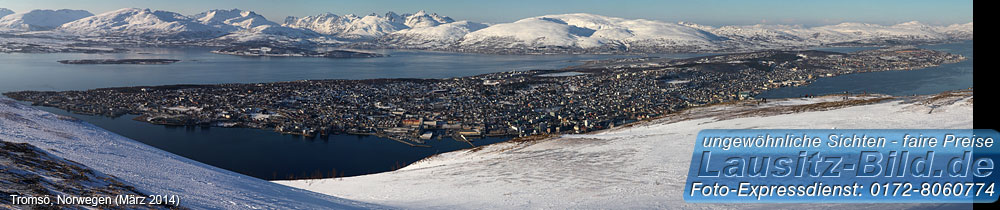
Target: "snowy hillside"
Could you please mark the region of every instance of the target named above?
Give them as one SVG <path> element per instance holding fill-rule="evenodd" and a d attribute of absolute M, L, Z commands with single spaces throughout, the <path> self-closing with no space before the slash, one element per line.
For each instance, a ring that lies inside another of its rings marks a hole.
<path fill-rule="evenodd" d="M 969 40 L 973 39 L 973 22 L 963 24 L 956 24 L 950 25 L 946 27 L 940 28 L 939 31 L 948 35 L 955 38 L 962 39 L 969 39 Z"/>
<path fill-rule="evenodd" d="M 944 93 L 940 97 L 922 96 L 903 98 L 883 98 L 879 96 L 856 96 L 844 103 L 840 96 L 778 100 L 759 105 L 752 103 L 711 106 L 692 109 L 654 121 L 587 135 L 566 135 L 552 139 L 500 143 L 478 148 L 445 153 L 418 162 L 393 172 L 353 177 L 313 180 L 277 181 L 282 184 L 349 199 L 417 209 L 690 209 L 745 208 L 753 209 L 856 208 L 854 204 L 705 204 L 684 203 L 682 194 L 696 134 L 702 129 L 779 128 L 839 129 L 922 128 L 972 128 L 972 92 Z M 966 204 L 879 204 L 880 208 L 972 208 Z"/>
<path fill-rule="evenodd" d="M 252 11 L 245 11 L 237 9 L 232 9 L 228 10 L 211 10 L 191 16 L 196 22 L 223 30 L 230 33 L 215 39 L 219 40 L 233 42 L 258 42 L 265 41 L 294 42 L 298 39 L 305 39 L 321 37 L 322 35 L 310 30 L 285 27 L 277 23 L 268 20 L 264 17 Z"/>
<path fill-rule="evenodd" d="M 9 198 L 13 195 L 29 197 L 34 196 L 57 195 L 86 196 L 96 196 L 109 197 L 121 195 L 148 195 L 150 192 L 142 192 L 131 186 L 125 184 L 117 178 L 95 171 L 83 165 L 57 157 L 45 151 L 26 143 L 10 143 L 0 138 L 0 185 L 4 188 L 0 192 L 0 196 Z M 34 209 L 27 205 L 11 205 L 13 202 L 0 202 L 0 209 Z M 143 205 L 142 209 L 170 209 L 163 206 Z M 112 205 L 99 205 L 98 208 L 110 208 Z"/>
<path fill-rule="evenodd" d="M 77 20 L 60 26 L 57 30 L 73 34 L 84 36 L 134 36 L 156 38 L 160 37 L 183 38 L 209 38 L 221 36 L 229 31 L 196 22 L 191 18 L 172 12 L 146 9 L 132 8 L 125 8 Z"/>
<path fill-rule="evenodd" d="M 466 21 L 458 21 L 435 26 L 406 29 L 395 32 L 385 36 L 375 41 L 384 45 L 395 48 L 435 49 L 443 49 L 447 47 L 453 46 L 458 44 L 466 34 L 488 27 L 484 24 Z"/>
<path fill-rule="evenodd" d="M 5 8 L 0 8 L 0 18 L 1 18 L 7 15 L 14 14 L 15 12 L 9 9 Z"/>
<path fill-rule="evenodd" d="M 32 10 L 27 12 L 11 14 L 4 16 L 0 19 L 0 31 L 5 32 L 43 31 L 46 30 L 51 30 L 65 23 L 94 15 L 89 12 L 81 10 L 75 10 L 64 9 L 60 10 Z M 0 11 L 1 15 L 5 11 Z"/>
<path fill-rule="evenodd" d="M 405 17 L 404 25 L 410 28 L 415 28 L 430 27 L 453 22 L 455 21 L 449 17 L 436 14 L 438 13 L 428 14 L 425 10 L 421 10 L 416 13 L 407 15 L 406 13 L 401 17 Z"/>
<path fill-rule="evenodd" d="M 352 14 L 341 16 L 335 14 L 329 13 L 313 16 L 309 16 L 300 18 L 296 17 L 287 17 L 283 26 L 289 27 L 307 29 L 320 33 L 334 36 L 345 39 L 366 40 L 377 38 L 402 30 L 412 28 L 432 27 L 442 24 L 454 22 L 451 18 L 435 14 L 428 14 L 422 10 L 414 14 L 407 14 L 399 15 L 393 12 L 389 12 L 384 15 L 371 14 L 363 17 Z"/>
<path fill-rule="evenodd" d="M 229 31 L 244 30 L 266 25 L 277 26 L 278 24 L 268 20 L 262 16 L 251 11 L 245 11 L 237 9 L 233 9 L 229 10 L 211 10 L 191 16 L 193 19 L 202 24 L 211 26 Z"/>
<path fill-rule="evenodd" d="M 634 47 L 691 48 L 699 49 L 712 47 L 715 41 L 724 39 L 702 30 L 677 24 L 639 19 L 633 20 L 580 13 L 576 14 L 551 15 L 528 18 L 511 23 L 497 24 L 465 35 L 464 39 L 459 45 L 463 47 L 482 48 L 518 48 L 525 47 L 529 48 L 550 47 L 589 48 L 608 46 L 629 48 Z"/>
<path fill-rule="evenodd" d="M 345 47 L 424 49 L 492 53 L 541 53 L 674 52 L 723 52 L 797 48 L 837 45 L 873 45 L 916 44 L 973 39 L 973 23 L 945 26 L 933 26 L 914 21 L 890 25 L 848 22 L 832 25 L 809 27 L 794 25 L 735 25 L 715 27 L 686 22 L 673 23 L 653 20 L 621 18 L 582 13 L 548 15 L 526 18 L 511 23 L 485 24 L 466 21 L 456 21 L 449 17 L 421 10 L 412 14 L 401 14 L 338 15 L 330 13 L 303 17 L 288 16 L 281 24 L 268 20 L 255 12 L 236 9 L 212 10 L 189 16 L 167 11 L 155 11 L 148 9 L 126 8 L 93 16 L 84 10 L 40 10 L 9 15 L 0 19 L 0 33 L 22 34 L 27 31 L 54 30 L 49 33 L 35 33 L 30 35 L 74 36 L 116 38 L 142 42 L 181 39 L 187 41 L 227 44 L 243 42 L 270 41 L 308 45 L 334 45 L 351 44 Z M 1 15 L 10 10 L 0 10 Z"/>
<path fill-rule="evenodd" d="M 84 122 L 34 109 L 0 96 L 0 139 L 7 142 L 28 143 L 61 158 L 74 161 L 99 172 L 117 177 L 126 184 L 137 187 L 141 191 L 160 194 L 181 196 L 181 206 L 193 209 L 361 209 L 384 208 L 378 205 L 362 203 L 292 188 L 217 168 L 166 152 L 118 135 Z"/>
<path fill-rule="evenodd" d="M 470 28 L 459 30 L 455 27 L 439 28 L 431 27 L 424 30 L 400 30 L 377 39 L 371 45 L 380 47 L 401 48 L 445 49 L 485 52 L 551 52 L 635 51 L 691 51 L 748 50 L 782 48 L 797 48 L 848 43 L 861 44 L 880 44 L 887 41 L 910 42 L 939 42 L 958 39 L 972 39 L 972 24 L 958 24 L 946 27 L 932 26 L 913 21 L 889 26 L 861 23 L 850 23 L 813 27 L 782 25 L 745 25 L 714 27 L 685 22 L 676 23 L 639 19 L 627 19 L 580 13 L 575 14 L 549 15 L 522 19 L 512 23 L 495 24 L 478 30 Z"/>

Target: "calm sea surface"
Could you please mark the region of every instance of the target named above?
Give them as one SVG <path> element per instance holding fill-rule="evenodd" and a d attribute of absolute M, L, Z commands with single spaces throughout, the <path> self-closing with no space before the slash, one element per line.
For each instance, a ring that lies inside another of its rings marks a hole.
<path fill-rule="evenodd" d="M 150 85 L 242 83 L 321 79 L 424 78 L 448 78 L 514 70 L 556 69 L 579 64 L 583 61 L 634 56 L 606 55 L 489 55 L 412 51 L 377 51 L 391 57 L 355 59 L 243 57 L 209 53 L 210 48 L 144 48 L 121 54 L 0 54 L 0 92 L 27 90 L 81 90 L 110 87 Z M 311 138 L 280 134 L 266 130 L 235 128 L 168 127 L 130 120 L 133 116 L 114 118 L 80 115 L 49 107 L 37 107 L 54 113 L 72 116 L 119 134 L 173 153 L 218 167 L 264 179 L 283 179 L 308 177 L 319 175 L 324 177 L 361 175 L 392 170 L 431 155 L 471 147 L 467 144 L 449 138 L 429 140 L 430 148 L 413 147 L 388 139 L 370 136 L 340 135 Z M 820 79 L 808 86 L 777 89 L 762 93 L 758 98 L 796 97 L 807 94 L 823 94 L 848 92 L 865 92 L 897 95 L 926 94 L 972 87 L 972 41 L 961 43 L 921 46 L 925 48 L 961 54 L 969 58 L 964 62 L 926 69 L 855 74 Z M 169 65 L 65 65 L 55 61 L 69 59 L 105 59 L 109 58 L 161 58 L 183 60 Z M 508 138 L 486 138 L 473 141 L 476 146 L 504 141 Z M 653 55 L 653 56 L 682 58 L 698 56 L 694 54 Z M 833 48 L 824 50 L 847 52 L 871 48 Z"/>

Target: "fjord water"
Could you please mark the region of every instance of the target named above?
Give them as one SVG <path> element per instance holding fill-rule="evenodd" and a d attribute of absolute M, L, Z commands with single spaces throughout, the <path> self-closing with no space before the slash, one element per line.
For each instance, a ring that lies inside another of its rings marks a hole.
<path fill-rule="evenodd" d="M 109 87 L 152 85 L 242 83 L 321 79 L 422 78 L 447 78 L 513 70 L 556 69 L 574 65 L 586 60 L 628 57 L 619 55 L 491 55 L 411 51 L 378 51 L 392 57 L 356 59 L 242 57 L 209 53 L 209 48 L 144 48 L 121 54 L 0 54 L 0 92 L 27 90 L 80 90 Z M 435 154 L 470 147 L 467 143 L 455 141 L 449 138 L 429 140 L 430 148 L 411 147 L 388 139 L 370 136 L 334 135 L 327 138 L 307 138 L 280 134 L 267 130 L 236 128 L 167 127 L 131 120 L 132 116 L 114 118 L 80 115 L 49 107 L 37 107 L 50 112 L 75 117 L 108 130 L 164 150 L 207 164 L 263 179 L 281 179 L 311 177 L 317 174 L 325 177 L 360 175 L 388 171 Z M 968 61 L 919 70 L 878 72 L 846 75 L 820 79 L 808 86 L 775 89 L 762 93 L 758 98 L 796 97 L 807 94 L 824 94 L 850 92 L 864 92 L 896 95 L 929 94 L 972 87 L 972 41 L 920 47 L 965 55 Z M 110 58 L 162 58 L 183 60 L 169 65 L 60 65 L 56 60 L 75 59 L 105 59 Z M 475 140 L 475 146 L 508 140 L 502 137 Z M 833 48 L 824 50 L 846 52 L 872 48 Z M 656 55 L 666 57 L 694 57 L 690 54 Z"/>
<path fill-rule="evenodd" d="M 190 84 L 248 83 L 330 79 L 418 78 L 449 78 L 515 70 L 556 69 L 577 64 L 584 60 L 602 59 L 633 56 L 611 55 L 493 55 L 416 51 L 377 51 L 391 56 L 378 58 L 337 59 L 305 57 L 253 57 L 226 55 L 210 53 L 213 48 L 189 47 L 185 48 L 148 48 L 132 49 L 127 53 L 107 54 L 58 53 L 46 54 L 0 54 L 0 92 L 27 90 L 81 90 L 111 87 Z M 177 59 L 182 61 L 167 65 L 79 65 L 59 64 L 57 60 L 90 59 L 127 59 L 149 58 L 164 59 Z"/>

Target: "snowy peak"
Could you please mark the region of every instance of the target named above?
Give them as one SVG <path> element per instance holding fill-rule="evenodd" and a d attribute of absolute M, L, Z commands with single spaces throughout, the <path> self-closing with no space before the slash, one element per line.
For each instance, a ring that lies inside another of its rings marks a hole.
<path fill-rule="evenodd" d="M 215 37 L 224 34 L 226 31 L 196 22 L 191 18 L 173 12 L 134 8 L 125 8 L 89 17 L 63 24 L 58 30 L 70 33 L 86 36 L 105 36 L 109 35 L 124 36 L 157 37 L 186 38 Z"/>
<path fill-rule="evenodd" d="M 14 11 L 11 10 L 6 8 L 0 8 L 0 17 L 2 17 L 12 14 L 14 14 Z"/>
<path fill-rule="evenodd" d="M 211 10 L 192 16 L 196 21 L 203 24 L 219 28 L 230 28 L 230 26 L 245 30 L 265 25 L 277 26 L 278 24 L 268 20 L 264 17 L 251 11 L 245 11 L 237 9 L 232 9 L 230 10 Z"/>
<path fill-rule="evenodd" d="M 400 15 L 394 12 L 388 12 L 384 15 L 370 14 L 365 16 L 361 16 L 350 14 L 340 16 L 330 13 L 326 13 L 314 16 L 298 17 L 288 17 L 283 25 L 287 27 L 307 29 L 320 33 L 347 39 L 361 39 L 361 40 L 378 38 L 404 29 L 436 26 L 442 24 L 454 22 L 454 20 L 448 17 L 435 14 L 429 14 L 423 10 L 413 14 L 406 14 Z"/>
<path fill-rule="evenodd" d="M 467 21 L 458 21 L 437 25 L 438 26 L 421 27 L 406 29 L 395 32 L 381 38 L 376 42 L 395 48 L 433 49 L 441 49 L 458 44 L 465 35 L 471 32 L 479 30 L 489 26 L 485 24 Z"/>
<path fill-rule="evenodd" d="M 281 24 L 273 22 L 254 12 L 237 9 L 216 9 L 189 16 L 166 11 L 134 8 L 126 8 L 94 16 L 88 12 L 79 10 L 37 10 L 3 16 L 0 20 L 0 33 L 13 33 L 42 30 L 54 30 L 80 36 L 104 36 L 204 40 L 270 40 L 320 42 L 327 44 L 354 42 L 360 47 L 452 50 L 493 53 L 579 53 L 621 51 L 669 52 L 735 51 L 782 48 L 794 48 L 830 45 L 857 45 L 897 43 L 921 43 L 973 39 L 973 23 L 944 26 L 932 26 L 916 21 L 887 25 L 851 22 L 813 27 L 804 27 L 800 25 L 735 25 L 714 27 L 687 22 L 669 22 L 641 19 L 629 19 L 582 13 L 548 15 L 526 18 L 514 22 L 489 25 L 465 21 L 456 21 L 449 17 L 421 10 L 411 14 L 400 14 L 390 11 L 381 15 L 374 13 L 361 16 L 353 14 L 340 15 L 329 13 L 303 17 L 288 16 Z M 1 8 L 0 15 L 13 12 Z"/>
<path fill-rule="evenodd" d="M 427 27 L 436 26 L 442 24 L 454 22 L 454 20 L 449 17 L 445 16 L 441 16 L 436 13 L 431 14 L 427 14 L 424 10 L 421 10 L 416 13 L 410 15 L 406 15 L 406 20 L 404 24 L 411 28 Z"/>
<path fill-rule="evenodd" d="M 973 21 L 965 24 L 955 24 L 944 27 L 937 29 L 942 33 L 944 33 L 954 38 L 961 39 L 973 39 Z"/>
<path fill-rule="evenodd" d="M 522 19 L 512 23 L 498 24 L 470 33 L 464 37 L 461 45 L 482 48 L 511 48 L 528 47 L 532 48 L 549 47 L 580 48 L 609 47 L 629 48 L 634 47 L 671 47 L 700 48 L 710 46 L 712 42 L 724 39 L 713 34 L 700 29 L 672 23 L 640 19 L 634 20 L 582 13 L 574 14 L 550 15 Z"/>
<path fill-rule="evenodd" d="M 0 31 L 11 31 L 15 32 L 28 31 L 34 31 L 51 30 L 65 23 L 93 15 L 92 13 L 82 10 L 76 10 L 63 9 L 59 10 L 33 10 L 22 13 L 9 14 L 0 19 Z"/>

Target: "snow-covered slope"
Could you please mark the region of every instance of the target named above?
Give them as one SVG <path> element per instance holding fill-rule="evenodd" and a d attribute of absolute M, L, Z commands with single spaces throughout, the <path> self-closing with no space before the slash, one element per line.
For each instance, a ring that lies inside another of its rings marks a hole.
<path fill-rule="evenodd" d="M 415 28 L 401 30 L 387 35 L 376 41 L 386 46 L 396 48 L 437 49 L 453 46 L 459 43 L 464 36 L 469 33 L 487 27 L 487 25 L 479 23 L 466 21 L 458 21 L 435 26 Z"/>
<path fill-rule="evenodd" d="M 56 195 L 81 196 L 95 196 L 108 197 L 122 195 L 135 195 L 144 196 L 150 194 L 136 189 L 132 186 L 125 184 L 115 177 L 95 171 L 83 165 L 57 157 L 46 151 L 25 143 L 11 143 L 0 139 L 0 186 L 4 190 L 0 192 L 5 198 L 9 195 L 16 195 L 28 197 L 38 197 Z M 22 205 L 14 205 L 10 202 L 1 202 L 0 208 L 17 210 L 26 209 L 37 209 L 38 206 Z M 165 206 L 142 205 L 144 206 L 132 206 L 138 209 L 170 209 Z M 114 207 L 110 205 L 99 205 L 95 208 L 105 209 Z"/>
<path fill-rule="evenodd" d="M 14 14 L 15 12 L 9 9 L 5 8 L 0 8 L 0 18 L 1 18 L 7 15 Z"/>
<path fill-rule="evenodd" d="M 289 28 L 268 20 L 264 17 L 252 11 L 245 11 L 237 9 L 232 9 L 228 10 L 211 10 L 191 16 L 196 22 L 226 31 L 230 33 L 216 39 L 220 40 L 240 42 L 279 41 L 285 42 L 297 39 L 305 39 L 319 37 L 323 35 L 307 29 Z"/>
<path fill-rule="evenodd" d="M 430 27 L 442 24 L 454 22 L 451 18 L 435 14 L 429 14 L 422 10 L 414 14 L 407 14 L 399 15 L 393 12 L 389 12 L 384 15 L 371 14 L 363 17 L 352 14 L 341 16 L 329 13 L 313 16 L 309 16 L 300 18 L 296 17 L 288 17 L 283 25 L 288 27 L 308 29 L 313 31 L 346 39 L 367 40 L 381 37 L 394 32 L 406 29 L 413 28 Z"/>
<path fill-rule="evenodd" d="M 864 23 L 845 23 L 807 28 L 802 26 L 782 25 L 760 25 L 725 26 L 715 29 L 708 30 L 713 33 L 739 42 L 734 44 L 757 45 L 768 47 L 779 46 L 788 46 L 792 47 L 803 46 L 813 46 L 823 44 L 831 44 L 851 42 L 868 43 L 876 43 L 887 40 L 902 41 L 942 41 L 950 39 L 971 39 L 972 23 L 945 27 L 935 27 L 914 21 L 888 26 Z M 969 33 L 970 37 L 961 37 L 962 33 Z"/>
<path fill-rule="evenodd" d="M 820 41 L 812 38 L 816 34 L 807 29 L 800 26 L 780 25 L 765 25 L 760 24 L 756 25 L 734 26 L 725 26 L 714 29 L 708 29 L 713 33 L 733 40 L 732 44 L 758 45 L 767 46 L 801 46 L 816 45 L 821 43 Z"/>
<path fill-rule="evenodd" d="M 56 30 L 84 36 L 134 36 L 156 38 L 214 38 L 230 32 L 226 29 L 222 29 L 210 26 L 197 22 L 193 19 L 174 12 L 134 8 L 125 8 L 73 21 L 62 25 Z"/>
<path fill-rule="evenodd" d="M 11 14 L 4 16 L 0 19 L 0 31 L 7 32 L 40 31 L 53 29 L 65 23 L 94 15 L 89 12 L 82 10 L 76 10 L 62 9 L 60 10 L 32 10 L 27 12 Z"/>
<path fill-rule="evenodd" d="M 381 16 L 373 14 L 367 16 L 361 17 L 351 14 L 343 16 L 339 16 L 331 13 L 327 13 L 315 16 L 309 16 L 301 18 L 293 17 L 288 17 L 283 25 L 287 27 L 307 29 L 321 33 L 347 39 L 372 39 L 402 29 L 406 27 L 396 14 L 391 13 L 387 16 Z"/>
<path fill-rule="evenodd" d="M 438 13 L 428 14 L 425 10 L 421 10 L 416 13 L 412 14 L 405 14 L 401 17 L 405 17 L 404 25 L 413 28 L 430 27 L 453 22 L 455 21 L 449 17 L 436 14 Z"/>
<path fill-rule="evenodd" d="M 632 51 L 637 52 L 693 52 L 744 51 L 781 48 L 800 48 L 831 45 L 909 44 L 973 39 L 973 23 L 944 26 L 931 26 L 915 21 L 889 25 L 850 22 L 824 26 L 808 27 L 793 25 L 738 25 L 715 27 L 686 22 L 673 23 L 641 19 L 628 19 L 583 13 L 548 15 L 522 19 L 515 22 L 487 25 L 465 21 L 456 21 L 449 17 L 421 10 L 413 14 L 397 14 L 391 11 L 383 15 L 372 14 L 361 16 L 350 14 L 341 16 L 330 13 L 303 17 L 288 16 L 282 24 L 275 23 L 254 12 L 236 9 L 222 10 L 211 10 L 191 16 L 184 16 L 173 12 L 131 8 L 119 10 L 80 19 L 86 12 L 69 14 L 70 10 L 35 10 L 40 15 L 28 16 L 21 14 L 8 15 L 0 19 L 0 33 L 14 33 L 58 28 L 50 33 L 57 36 L 69 35 L 99 37 L 123 37 L 143 39 L 186 39 L 198 41 L 218 41 L 222 43 L 279 40 L 284 43 L 329 44 L 356 43 L 346 47 L 427 49 L 496 53 L 571 53 Z"/>
<path fill-rule="evenodd" d="M 193 19 L 202 24 L 215 27 L 229 31 L 244 30 L 266 25 L 275 26 L 280 25 L 270 21 L 262 16 L 251 11 L 245 11 L 237 9 L 231 9 L 229 10 L 211 10 L 191 16 Z"/>
<path fill-rule="evenodd" d="M 973 39 L 973 22 L 963 24 L 955 24 L 940 28 L 939 31 L 948 35 L 951 37 L 959 39 L 969 39 L 969 40 Z"/>
<path fill-rule="evenodd" d="M 396 171 L 363 176 L 314 180 L 278 181 L 282 184 L 349 199 L 417 209 L 714 209 L 801 209 L 805 208 L 848 209 L 859 207 L 854 204 L 706 204 L 684 203 L 682 194 L 696 135 L 701 129 L 779 128 L 840 129 L 863 128 L 868 129 L 891 128 L 972 128 L 972 92 L 942 94 L 939 98 L 922 96 L 871 103 L 861 103 L 878 96 L 852 97 L 860 106 L 826 108 L 842 100 L 839 96 L 773 101 L 757 106 L 753 103 L 700 107 L 655 121 L 587 135 L 568 135 L 546 140 L 499 143 L 479 148 L 445 153 L 418 162 Z M 966 204 L 879 204 L 879 208 L 972 208 Z M 791 113 L 803 109 L 812 111 Z"/>
<path fill-rule="evenodd" d="M 378 205 L 357 202 L 288 187 L 224 170 L 169 153 L 110 132 L 90 124 L 69 118 L 34 109 L 18 103 L 4 97 L 0 97 L 0 139 L 10 142 L 27 143 L 47 151 L 56 156 L 79 163 L 105 174 L 112 175 L 142 191 L 162 195 L 177 195 L 181 197 L 181 205 L 193 209 L 361 209 L 384 208 Z"/>
<path fill-rule="evenodd" d="M 629 48 L 662 48 L 666 49 L 687 48 L 710 48 L 716 42 L 724 39 L 708 32 L 695 28 L 672 23 L 640 19 L 635 20 L 580 13 L 575 14 L 551 15 L 523 19 L 512 23 L 498 24 L 467 34 L 459 45 L 463 47 L 480 48 L 529 48 L 552 47 L 577 48 L 591 48 L 607 46 L 615 46 Z"/>
<path fill-rule="evenodd" d="M 862 40 L 916 40 L 920 41 L 931 40 L 941 40 L 947 38 L 942 34 L 937 32 L 930 26 L 915 21 L 889 26 L 884 26 L 875 24 L 861 23 L 843 23 L 834 25 L 815 27 L 810 29 L 819 35 L 816 39 L 823 40 L 827 42 L 846 42 Z"/>

